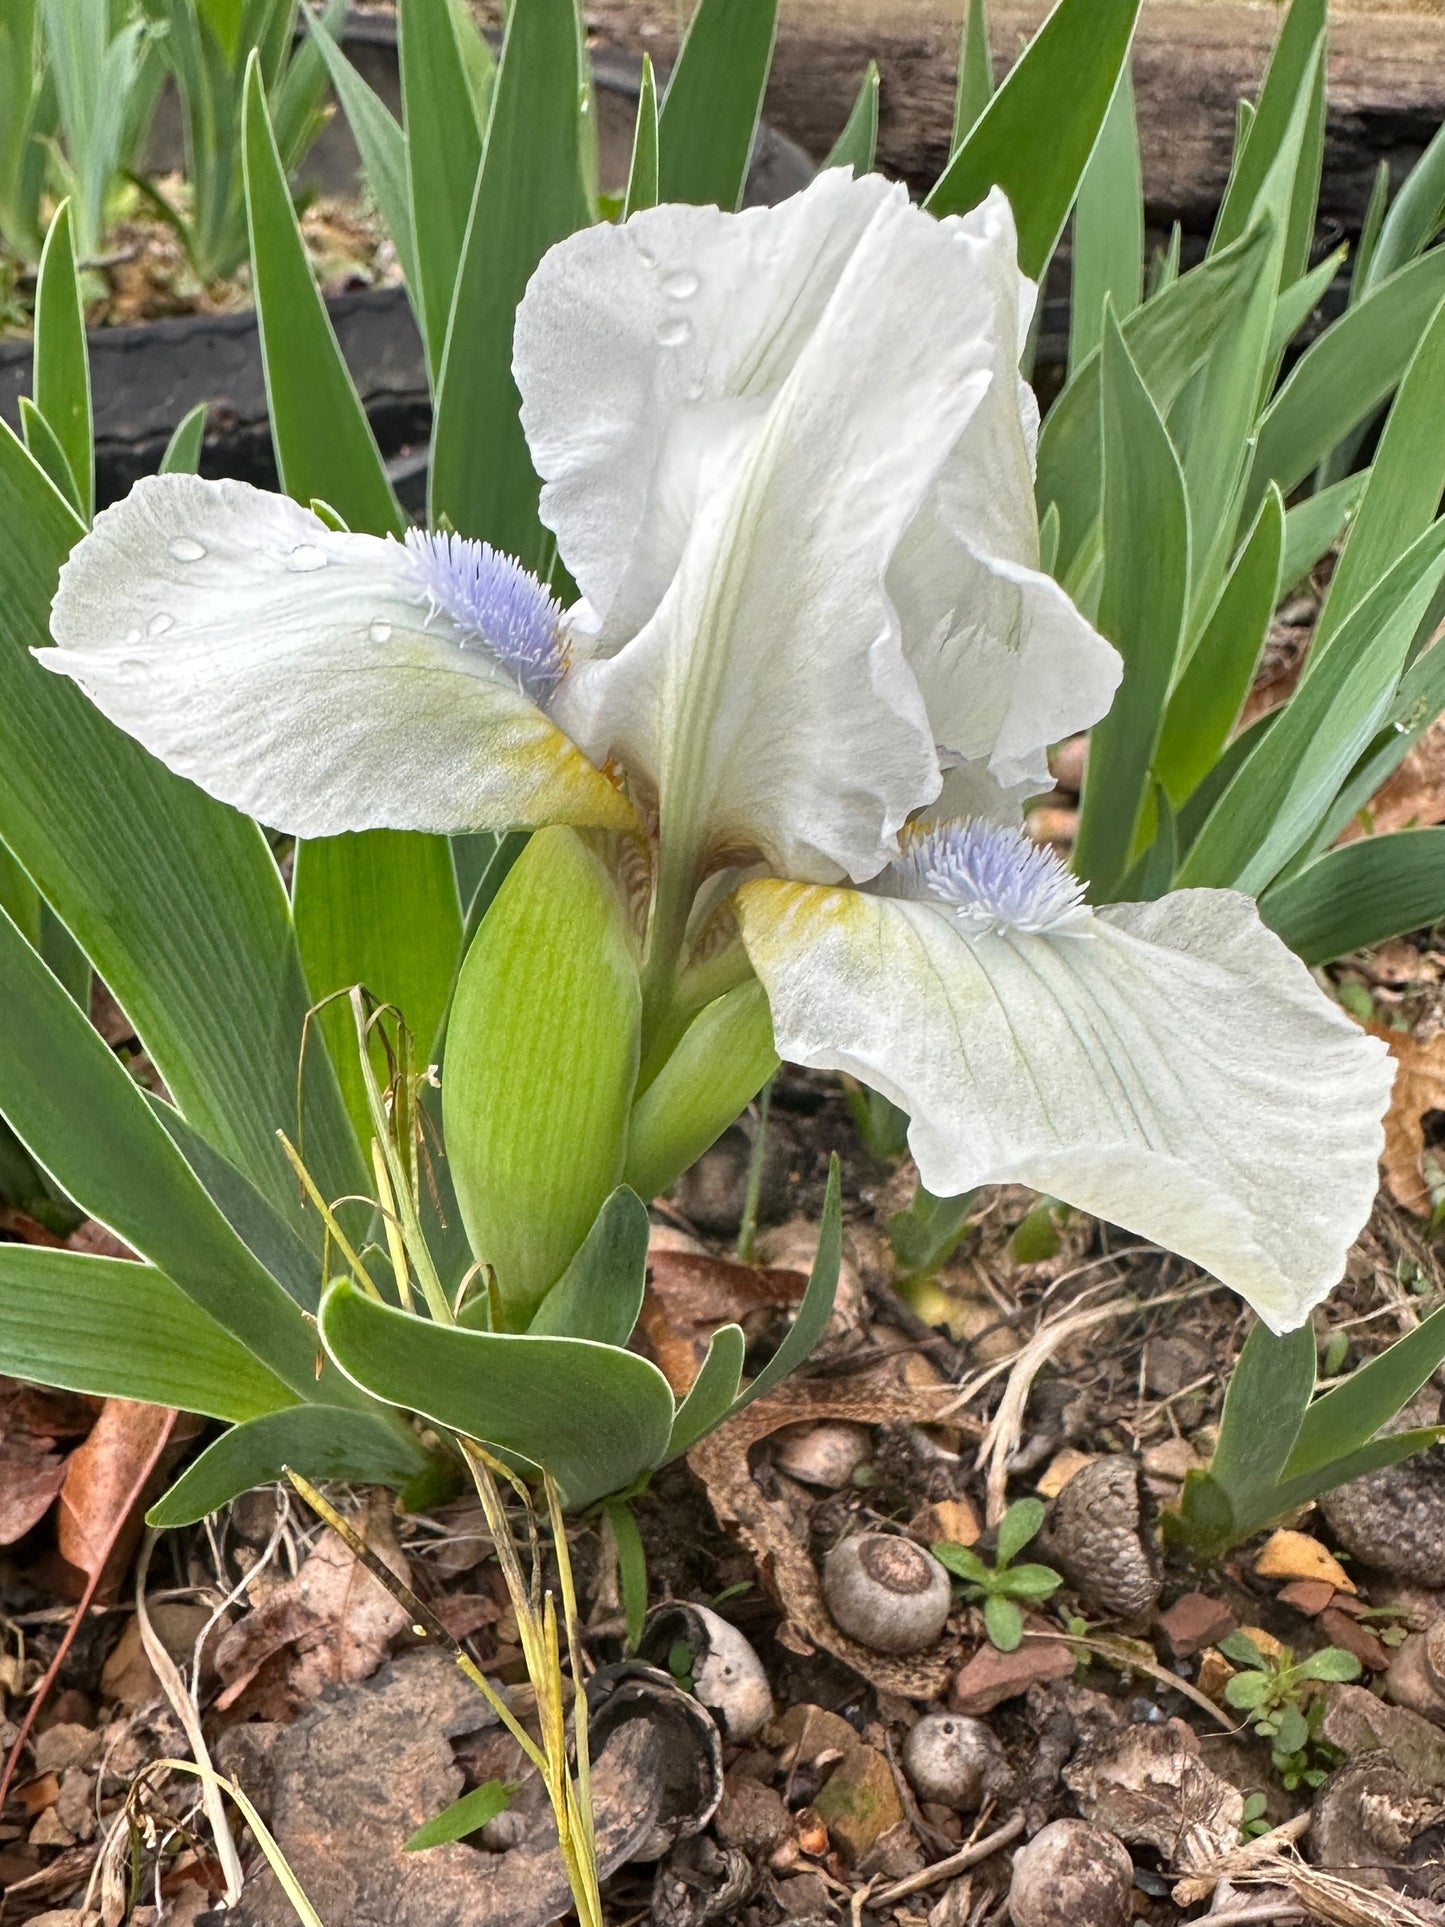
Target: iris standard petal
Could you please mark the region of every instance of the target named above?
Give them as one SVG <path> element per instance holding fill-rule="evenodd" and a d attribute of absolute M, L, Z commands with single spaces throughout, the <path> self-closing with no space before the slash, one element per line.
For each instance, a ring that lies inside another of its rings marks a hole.
<path fill-rule="evenodd" d="M 958 878 L 954 904 L 771 881 L 746 883 L 736 898 L 747 952 L 769 995 L 778 1050 L 786 1060 L 853 1073 L 910 1112 L 910 1144 L 923 1182 L 938 1195 L 957 1194 L 983 1182 L 1022 1182 L 1184 1254 L 1241 1293 L 1275 1332 L 1295 1328 L 1340 1278 L 1349 1246 L 1371 1211 L 1391 1070 L 1385 1053 L 1324 996 L 1301 963 L 1261 923 L 1251 901 L 1230 891 L 1184 891 L 1157 901 L 1083 913 L 1065 891 L 1027 933 L 1002 920 L 1019 912 L 1008 878 L 976 863 Z M 984 902 L 963 908 L 970 887 Z"/>
<path fill-rule="evenodd" d="M 775 208 L 726 213 L 715 208 L 665 204 L 639 214 L 623 225 L 599 224 L 574 235 L 547 253 L 529 283 L 516 323 L 514 361 L 529 449 L 544 484 L 541 514 L 557 535 L 559 551 L 595 615 L 608 652 L 646 624 L 676 571 L 692 518 L 720 457 L 724 463 L 733 425 L 772 397 L 794 364 L 830 300 L 853 249 L 880 207 L 898 195 L 876 174 L 856 182 L 845 170 L 832 170 Z"/>
<path fill-rule="evenodd" d="M 999 242 L 913 209 L 902 189 L 833 180 L 751 227 L 764 280 L 782 249 L 830 260 L 846 242 L 846 258 L 802 337 L 753 330 L 734 274 L 714 292 L 707 254 L 690 252 L 699 316 L 720 297 L 735 304 L 761 376 L 771 354 L 786 366 L 770 393 L 718 402 L 693 471 L 707 476 L 675 513 L 667 501 L 667 466 L 654 473 L 644 524 L 665 519 L 681 532 L 675 572 L 643 629 L 613 653 L 604 611 L 594 657 L 577 663 L 559 702 L 558 717 L 595 759 L 614 754 L 655 789 L 664 842 L 702 864 L 756 852 L 783 874 L 820 879 L 871 876 L 893 853 L 899 827 L 937 795 L 941 779 L 933 729 L 907 661 L 884 575 L 905 531 L 993 378 L 998 308 L 984 255 Z M 569 291 L 584 312 L 597 301 L 579 270 L 591 254 L 577 249 Z M 518 362 L 525 396 L 539 344 Z M 612 252 L 632 251 L 631 225 L 611 238 Z M 658 255 L 656 271 L 666 277 L 684 264 Z"/>
<path fill-rule="evenodd" d="M 506 558 L 437 546 L 441 537 L 407 543 L 333 531 L 294 501 L 240 484 L 179 475 L 145 479 L 120 503 L 101 514 L 62 570 L 51 622 L 57 647 L 36 652 L 45 666 L 71 676 L 110 718 L 175 771 L 227 802 L 279 828 L 309 837 L 377 827 L 444 831 L 567 823 L 623 826 L 633 821 L 629 804 L 530 697 L 556 681 L 546 651 L 559 614 L 541 586 Z"/>
<path fill-rule="evenodd" d="M 993 380 L 944 464 L 889 569 L 888 586 L 898 611 L 908 663 L 918 680 L 938 742 L 961 759 L 983 761 L 996 781 L 1008 787 L 1039 767 L 1046 747 L 1106 714 L 1122 674 L 1121 659 L 1042 570 L 1033 483 L 1037 411 L 1031 392 L 1018 376 L 1018 346 L 1032 313 L 1034 290 L 1016 271 L 1013 221 L 1004 198 L 996 194 L 958 222 L 981 241 L 980 265 L 989 275 L 1000 320 L 994 332 Z"/>

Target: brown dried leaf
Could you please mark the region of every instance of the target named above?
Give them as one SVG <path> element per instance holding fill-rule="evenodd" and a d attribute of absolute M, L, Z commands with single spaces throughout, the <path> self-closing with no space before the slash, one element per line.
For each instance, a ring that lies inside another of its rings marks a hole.
<path fill-rule="evenodd" d="M 1363 1027 L 1384 1042 L 1396 1061 L 1397 1073 L 1384 1123 L 1385 1139 L 1382 1167 L 1386 1186 L 1397 1203 L 1420 1216 L 1431 1211 L 1431 1199 L 1421 1166 L 1424 1147 L 1423 1115 L 1432 1110 L 1445 1109 L 1445 1030 L 1422 1042 L 1409 1033 L 1370 1022 Z"/>
<path fill-rule="evenodd" d="M 660 1367 L 676 1394 L 685 1395 L 700 1369 L 712 1333 L 724 1323 L 743 1323 L 759 1314 L 798 1303 L 806 1287 L 807 1277 L 792 1269 L 768 1268 L 723 1259 L 702 1251 L 681 1249 L 654 1236 L 648 1255 L 648 1285 L 641 1314 L 641 1327 Z"/>
<path fill-rule="evenodd" d="M 1159 1726 L 1133 1725 L 1080 1752 L 1062 1771 L 1085 1819 L 1116 1834 L 1128 1844 L 1154 1847 L 1176 1871 L 1195 1872 L 1214 1863 L 1238 1844 L 1243 1814 L 1243 1795 L 1202 1760 L 1197 1738 L 1182 1720 Z"/>
<path fill-rule="evenodd" d="M 290 1649 L 283 1690 L 292 1710 L 312 1702 L 326 1685 L 363 1680 L 379 1667 L 391 1641 L 410 1623 L 406 1609 L 362 1566 L 336 1534 L 325 1530 L 293 1579 L 284 1582 L 225 1634 L 216 1649 L 216 1668 L 227 1684 L 215 1703 L 222 1710 L 234 1703 L 270 1657 Z M 409 1586 L 411 1571 L 393 1536 L 389 1496 L 373 1492 L 355 1526 L 378 1557 Z"/>
<path fill-rule="evenodd" d="M 94 1580 L 102 1593 L 118 1584 L 142 1529 L 146 1494 L 142 1475 L 176 1435 L 178 1413 L 167 1408 L 114 1398 L 106 1400 L 88 1436 L 69 1458 L 59 1497 L 57 1536 L 61 1557 L 86 1580 Z"/>
<path fill-rule="evenodd" d="M 94 1405 L 67 1393 L 54 1392 L 0 1377 L 0 1544 L 13 1544 L 41 1520 L 59 1492 L 65 1478 L 67 1449 L 59 1442 L 84 1435 L 95 1419 Z"/>
<path fill-rule="evenodd" d="M 956 1391 L 949 1385 L 923 1388 L 899 1385 L 875 1375 L 819 1382 L 794 1379 L 760 1400 L 692 1448 L 687 1461 L 702 1480 L 719 1521 L 734 1530 L 755 1557 L 763 1582 L 776 1595 L 788 1618 L 779 1637 L 803 1653 L 821 1646 L 880 1688 L 910 1698 L 934 1698 L 944 1689 L 959 1660 L 959 1642 L 949 1635 L 926 1653 L 899 1658 L 879 1654 L 846 1637 L 835 1627 L 823 1601 L 818 1572 L 785 1504 L 769 1498 L 753 1478 L 748 1464 L 751 1447 L 783 1426 L 809 1420 L 850 1419 L 864 1424 L 929 1423 L 940 1402 Z"/>

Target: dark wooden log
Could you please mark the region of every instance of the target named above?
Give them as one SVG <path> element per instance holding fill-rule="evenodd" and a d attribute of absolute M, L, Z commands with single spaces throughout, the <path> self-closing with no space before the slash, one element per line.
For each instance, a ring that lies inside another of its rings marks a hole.
<path fill-rule="evenodd" d="M 930 185 L 945 161 L 951 125 L 962 0 L 784 0 L 776 60 L 765 111 L 772 125 L 821 159 L 841 128 L 870 57 L 877 59 L 882 75 L 880 158 L 885 168 L 921 188 Z M 1179 219 L 1190 233 L 1208 230 L 1227 176 L 1237 100 L 1256 91 L 1283 11 L 1278 5 L 1147 0 L 1134 54 L 1150 222 L 1161 227 Z M 1356 12 L 1331 23 L 1330 112 L 1321 215 L 1325 234 L 1357 232 L 1380 159 L 1400 178 L 1445 117 L 1445 18 Z M 634 57 L 646 48 L 662 66 L 675 56 L 680 8 L 674 0 L 585 0 L 599 50 Z M 1002 72 L 1047 9 L 1035 0 L 997 0 L 991 19 L 996 68 Z"/>

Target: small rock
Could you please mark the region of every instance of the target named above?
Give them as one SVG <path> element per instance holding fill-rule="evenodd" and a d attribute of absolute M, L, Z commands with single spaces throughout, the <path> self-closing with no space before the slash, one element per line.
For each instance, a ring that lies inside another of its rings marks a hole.
<path fill-rule="evenodd" d="M 814 1366 L 850 1356 L 867 1337 L 871 1329 L 872 1314 L 869 1296 L 855 1261 L 845 1242 L 830 1318 L 811 1355 Z M 777 1269 L 797 1271 L 806 1279 L 817 1256 L 820 1232 L 818 1223 L 805 1217 L 793 1217 L 763 1233 L 757 1240 L 754 1255 L 756 1263 Z"/>
<path fill-rule="evenodd" d="M 1088 737 L 1086 733 L 1080 733 L 1060 741 L 1049 753 L 1049 768 L 1059 789 L 1077 794 L 1082 790 L 1088 751 Z"/>
<path fill-rule="evenodd" d="M 1136 1462 L 1120 1455 L 1091 1462 L 1072 1478 L 1055 1501 L 1038 1543 L 1041 1558 L 1059 1567 L 1086 1603 L 1107 1616 L 1130 1623 L 1152 1616 L 1162 1588 L 1162 1564 L 1152 1531 L 1152 1505 Z"/>
<path fill-rule="evenodd" d="M 95 1807 L 95 1775 L 73 1766 L 63 1773 L 54 1810 L 61 1823 L 77 1841 L 86 1842 L 94 1835 L 97 1822 Z"/>
<path fill-rule="evenodd" d="M 1188 1332 L 1150 1338 L 1144 1348 L 1144 1368 L 1146 1389 L 1157 1397 L 1174 1397 L 1214 1369 L 1216 1362 L 1209 1346 L 1201 1337 Z"/>
<path fill-rule="evenodd" d="M 671 1195 L 682 1214 L 708 1236 L 732 1239 L 738 1232 L 745 1206 L 756 1124 L 750 1116 L 730 1127 L 678 1180 Z M 775 1119 L 770 1125 L 763 1153 L 757 1217 L 762 1224 L 774 1224 L 787 1212 L 790 1168 L 795 1149 L 785 1126 Z"/>
<path fill-rule="evenodd" d="M 989 1644 L 981 1645 L 956 1676 L 950 1696 L 950 1704 L 956 1712 L 973 1715 L 985 1714 L 1008 1699 L 1022 1695 L 1037 1682 L 1071 1677 L 1076 1663 L 1072 1651 L 1061 1640 L 1027 1640 L 1012 1653 L 1004 1653 Z"/>
<path fill-rule="evenodd" d="M 231 1501 L 229 1510 L 232 1527 L 237 1537 L 253 1548 L 264 1548 L 275 1530 L 279 1514 L 279 1495 L 277 1486 L 267 1486 L 241 1494 Z"/>
<path fill-rule="evenodd" d="M 1255 1571 L 1261 1577 L 1295 1581 L 1316 1581 L 1329 1583 L 1335 1590 L 1353 1594 L 1358 1588 L 1338 1560 L 1319 1540 L 1299 1531 L 1280 1529 L 1271 1534 L 1255 1561 Z"/>
<path fill-rule="evenodd" d="M 1144 1469 L 1151 1479 L 1162 1485 L 1179 1486 L 1191 1471 L 1198 1470 L 1206 1463 L 1189 1438 L 1175 1437 L 1160 1442 L 1146 1449 L 1142 1458 Z"/>
<path fill-rule="evenodd" d="M 1208 1646 L 1215 1644 L 1235 1629 L 1237 1620 L 1227 1604 L 1199 1591 L 1191 1591 L 1175 1601 L 1159 1618 L 1157 1622 L 1175 1658 L 1193 1657 Z"/>
<path fill-rule="evenodd" d="M 1445 1789 L 1445 1731 L 1402 1706 L 1391 1705 L 1358 1684 L 1341 1684 L 1330 1688 L 1327 1708 L 1320 1727 L 1321 1737 L 1351 1758 L 1383 1750 L 1416 1787 Z"/>
<path fill-rule="evenodd" d="M 1239 1629 L 1258 1649 L 1266 1658 L 1279 1658 L 1283 1651 L 1282 1641 L 1260 1626 L 1245 1624 Z"/>
<path fill-rule="evenodd" d="M 1324 1611 L 1319 1618 L 1320 1629 L 1330 1643 L 1354 1655 L 1366 1669 L 1378 1673 L 1388 1672 L 1392 1655 L 1375 1633 L 1348 1614 L 1332 1607 Z"/>
<path fill-rule="evenodd" d="M 915 1537 L 930 1544 L 946 1541 L 967 1547 L 974 1546 L 981 1534 L 981 1524 L 973 1507 L 965 1498 L 941 1499 L 923 1509 L 910 1523 L 910 1530 Z"/>
<path fill-rule="evenodd" d="M 61 1908 L 30 1916 L 28 1927 L 99 1927 L 102 1917 L 99 1913 L 82 1909 Z"/>
<path fill-rule="evenodd" d="M 1096 1461 L 1097 1455 L 1083 1452 L 1072 1446 L 1065 1446 L 1054 1455 L 1035 1484 L 1036 1493 L 1047 1499 L 1056 1498 L 1078 1472 Z"/>
<path fill-rule="evenodd" d="M 750 1775 L 740 1775 L 735 1770 L 726 1777 L 723 1797 L 712 1824 L 717 1838 L 722 1844 L 737 1847 L 752 1856 L 766 1859 L 790 1833 L 790 1819 L 784 1802 L 779 1792 Z"/>
<path fill-rule="evenodd" d="M 1224 1705 L 1224 1689 L 1236 1670 L 1217 1648 L 1211 1647 L 1204 1651 L 1201 1658 L 1197 1681 L 1198 1690 L 1211 1700 Z"/>
<path fill-rule="evenodd" d="M 1434 1620 L 1425 1633 L 1410 1633 L 1393 1654 L 1384 1685 L 1385 1694 L 1393 1702 L 1439 1724 L 1445 1724 L 1445 1691 L 1441 1677 L 1445 1667 L 1445 1618 Z"/>
<path fill-rule="evenodd" d="M 1277 1596 L 1277 1601 L 1308 1617 L 1316 1617 L 1327 1609 L 1335 1598 L 1335 1588 L 1327 1581 L 1299 1580 L 1283 1587 Z"/>
<path fill-rule="evenodd" d="M 782 1471 L 803 1484 L 833 1491 L 849 1484 L 855 1472 L 871 1457 L 873 1446 L 872 1434 L 865 1425 L 843 1420 L 791 1425 L 773 1435 L 773 1463 Z"/>
<path fill-rule="evenodd" d="M 856 1740 L 819 1792 L 814 1806 L 828 1829 L 830 1840 L 850 1864 L 856 1864 L 885 1832 L 905 1821 L 891 1767 L 882 1753 Z"/>
<path fill-rule="evenodd" d="M 1125 1927 L 1131 1916 L 1133 1862 L 1118 1838 L 1079 1819 L 1060 1819 L 1047 1824 L 1014 1858 L 1008 1904 L 1015 1927 Z"/>
<path fill-rule="evenodd" d="M 765 1729 L 764 1740 L 781 1751 L 780 1765 L 781 1771 L 790 1772 L 799 1764 L 811 1764 L 827 1753 L 842 1754 L 858 1741 L 859 1735 L 853 1726 L 840 1715 L 822 1707 L 806 1703 L 796 1703 Z"/>
<path fill-rule="evenodd" d="M 1397 1580 L 1434 1588 L 1445 1587 L 1445 1449 L 1438 1445 L 1400 1463 L 1341 1486 L 1321 1496 L 1319 1505 L 1337 1539 L 1359 1560 Z M 1389 1432 L 1438 1423 L 1440 1394 L 1428 1389 L 1390 1423 Z"/>
<path fill-rule="evenodd" d="M 904 1820 L 880 1835 L 868 1852 L 860 1858 L 855 1871 L 864 1879 L 875 1877 L 890 1881 L 906 1878 L 920 1871 L 926 1863 L 924 1854 L 909 1824 Z"/>
<path fill-rule="evenodd" d="M 961 1812 L 975 1812 L 988 1801 L 998 1799 L 1011 1787 L 1013 1776 L 1006 1757 L 993 1732 L 979 1721 L 961 1714 L 933 1713 L 919 1720 L 906 1736 L 902 1752 L 904 1770 L 918 1798 Z"/>
<path fill-rule="evenodd" d="M 48 1728 L 36 1736 L 33 1747 L 35 1769 L 37 1773 L 55 1772 L 62 1773 L 71 1768 L 88 1764 L 96 1755 L 100 1746 L 100 1733 L 92 1727 L 69 1723 L 62 1723 Z"/>
<path fill-rule="evenodd" d="M 61 1820 L 55 1806 L 49 1806 L 43 1810 L 27 1835 L 29 1844 L 36 1847 L 52 1847 L 67 1848 L 75 1844 L 74 1837 Z"/>
<path fill-rule="evenodd" d="M 776 1888 L 778 1903 L 785 1917 L 800 1923 L 806 1920 L 829 1922 L 833 1919 L 830 1888 L 820 1874 L 808 1870 L 778 1881 Z"/>

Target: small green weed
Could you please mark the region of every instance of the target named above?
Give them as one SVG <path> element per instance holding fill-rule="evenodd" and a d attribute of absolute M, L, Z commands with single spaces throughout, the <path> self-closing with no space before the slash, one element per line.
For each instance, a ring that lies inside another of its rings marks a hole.
<path fill-rule="evenodd" d="M 995 1563 L 991 1567 L 972 1549 L 950 1541 L 938 1541 L 931 1549 L 943 1565 L 964 1583 L 964 1597 L 981 1603 L 988 1639 L 1000 1650 L 1008 1653 L 1018 1648 L 1024 1631 L 1020 1601 L 1032 1603 L 1048 1599 L 1063 1583 L 1061 1575 L 1049 1566 L 1030 1563 L 1015 1565 L 1014 1560 L 1041 1528 L 1046 1511 L 1042 1502 L 1033 1497 L 1017 1502 L 1006 1511 L 997 1527 Z"/>
<path fill-rule="evenodd" d="M 1359 1677 L 1362 1665 L 1355 1656 L 1338 1647 L 1325 1647 L 1297 1662 L 1289 1647 L 1281 1647 L 1277 1654 L 1266 1654 L 1248 1634 L 1240 1631 L 1219 1642 L 1219 1650 L 1240 1669 L 1225 1685 L 1225 1702 L 1243 1713 L 1256 1734 L 1270 1742 L 1272 1763 L 1286 1790 L 1319 1786 L 1326 1777 L 1336 1751 L 1318 1738 L 1325 1703 L 1312 1690 L 1317 1683 L 1351 1681 Z"/>

